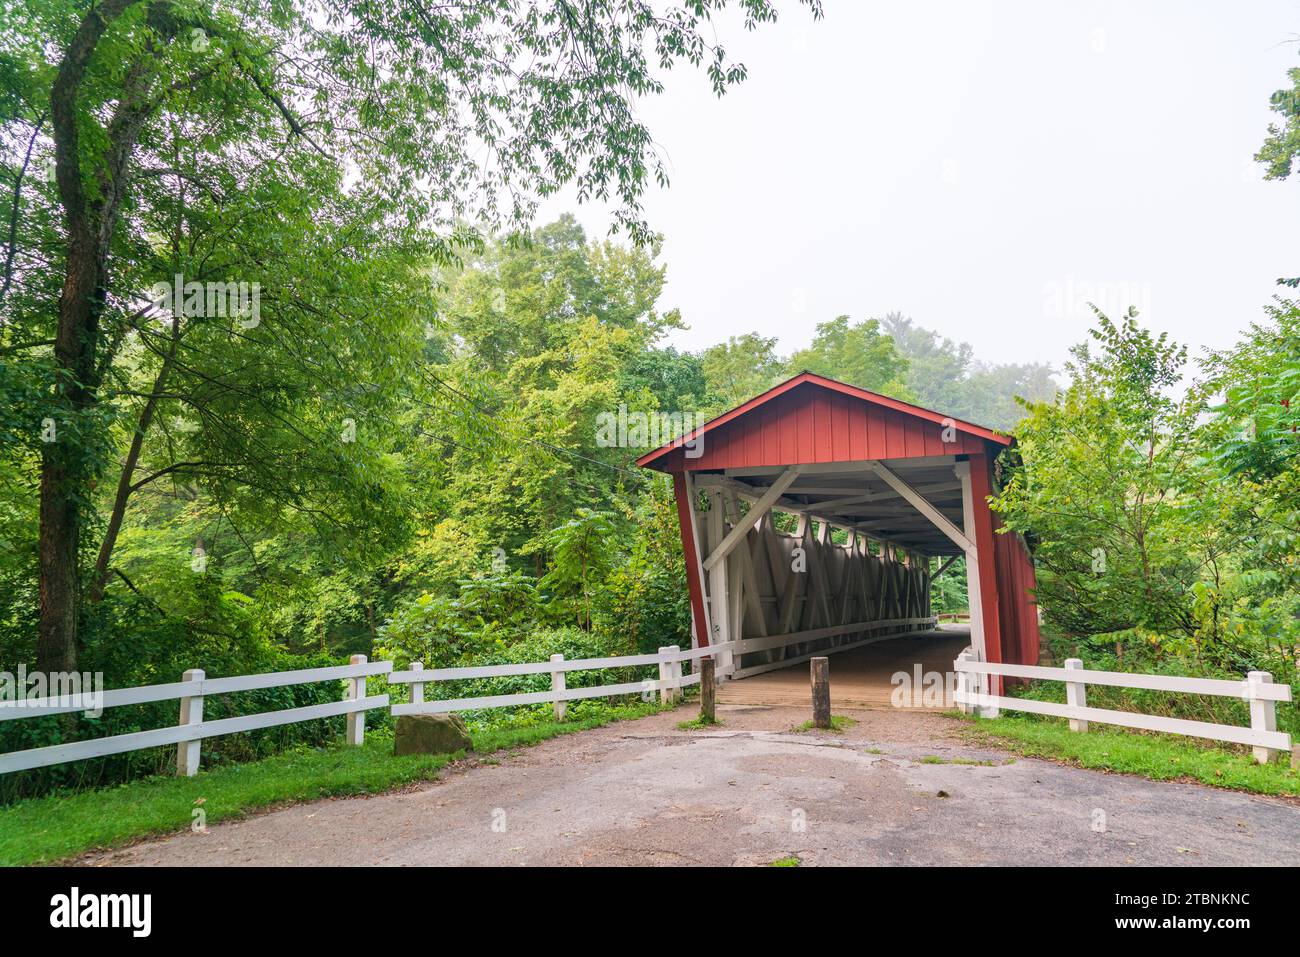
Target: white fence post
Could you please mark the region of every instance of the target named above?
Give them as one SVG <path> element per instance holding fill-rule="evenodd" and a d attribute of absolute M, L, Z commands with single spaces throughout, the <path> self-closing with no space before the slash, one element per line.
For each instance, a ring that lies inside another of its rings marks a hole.
<path fill-rule="evenodd" d="M 957 661 L 953 661 L 953 671 L 957 687 L 953 689 L 953 701 L 957 706 L 957 710 L 964 714 L 970 713 L 965 701 L 961 699 L 966 696 L 966 672 L 962 670 L 962 662 L 966 662 L 966 649 L 957 652 Z"/>
<path fill-rule="evenodd" d="M 964 698 L 971 693 L 970 673 L 959 669 L 956 673 L 957 704 L 960 712 L 964 714 L 972 714 L 973 708 Z M 971 660 L 970 648 L 961 651 L 957 658 L 957 663 L 963 663 Z"/>
<path fill-rule="evenodd" d="M 1086 707 L 1086 685 L 1080 681 L 1071 681 L 1066 679 L 1066 690 L 1067 704 L 1071 706 Z M 1081 719 L 1069 718 L 1069 726 L 1072 731 L 1079 732 L 1088 732 L 1088 722 Z M 1063 662 L 1066 670 L 1083 670 L 1083 664 L 1081 659 L 1071 658 Z"/>
<path fill-rule="evenodd" d="M 682 683 L 683 671 L 682 662 L 680 658 L 680 645 L 668 646 L 672 659 L 669 668 L 669 672 L 672 683 L 671 697 L 673 702 L 677 702 L 683 698 Z"/>
<path fill-rule="evenodd" d="M 716 669 L 716 677 L 719 683 L 728 680 L 732 680 L 732 676 L 737 669 L 740 655 L 736 653 L 734 647 L 726 647 L 715 660 L 717 664 Z"/>
<path fill-rule="evenodd" d="M 959 686 L 965 695 L 973 697 L 977 695 L 989 696 L 991 691 L 988 673 L 967 671 L 958 673 L 965 676 L 964 681 L 959 678 Z M 992 704 L 982 705 L 970 702 L 962 710 L 967 713 L 989 718 L 996 718 L 999 714 L 998 706 Z M 959 660 L 974 662 L 982 661 L 973 646 L 965 649 L 959 654 Z"/>
<path fill-rule="evenodd" d="M 1276 717 L 1275 702 L 1271 700 L 1260 700 L 1256 697 L 1255 690 L 1259 685 L 1272 684 L 1273 680 L 1271 673 L 1260 671 L 1250 671 L 1247 677 L 1247 685 L 1250 701 L 1251 729 L 1276 732 Z M 1253 753 L 1257 762 L 1265 764 L 1272 760 L 1277 752 L 1273 749 L 1261 746 L 1253 746 Z"/>
<path fill-rule="evenodd" d="M 553 669 L 551 673 L 551 688 L 553 692 L 564 692 L 566 688 L 566 672 L 562 669 Z M 556 700 L 553 704 L 553 713 L 556 721 L 564 721 L 566 716 L 567 704 L 564 700 Z M 554 654 L 549 657 L 553 665 L 564 661 L 564 654 Z"/>
<path fill-rule="evenodd" d="M 201 740 L 181 741 L 177 746 L 177 775 L 182 776 L 194 776 L 198 772 L 200 764 Z M 183 726 L 201 724 L 203 712 L 203 695 L 181 698 L 179 724 Z M 192 669 L 183 673 L 182 682 L 202 682 L 206 677 L 203 669 Z"/>
<path fill-rule="evenodd" d="M 658 651 L 659 656 L 658 675 L 660 684 L 659 697 L 661 705 L 665 705 L 671 703 L 673 699 L 673 690 L 668 684 L 672 676 L 672 661 L 669 656 L 677 650 L 676 646 L 659 646 Z"/>
<path fill-rule="evenodd" d="M 346 741 L 348 745 L 359 746 L 363 744 L 365 715 L 363 711 L 348 712 L 347 718 Z M 347 679 L 348 684 L 344 700 L 359 700 L 365 696 L 366 682 L 366 676 L 361 676 Z M 363 665 L 367 663 L 367 655 L 353 655 L 350 659 L 350 665 Z"/>
<path fill-rule="evenodd" d="M 410 701 L 415 704 L 420 704 L 424 703 L 424 682 L 416 681 L 412 681 L 410 689 Z M 415 671 L 424 671 L 424 666 L 422 662 L 412 662 L 410 666 L 410 670 Z"/>
<path fill-rule="evenodd" d="M 985 696 L 992 696 L 994 682 L 990 673 L 982 672 L 976 675 L 978 692 Z M 976 713 L 985 718 L 997 718 L 1000 712 L 997 704 L 987 704 L 976 709 Z M 986 660 L 978 651 L 973 651 L 974 658 L 982 662 Z"/>
<path fill-rule="evenodd" d="M 658 653 L 660 659 L 658 665 L 658 676 L 660 683 L 659 698 L 661 705 L 669 703 L 670 697 L 670 692 L 663 683 L 667 680 L 669 673 L 669 666 L 667 656 L 669 649 L 667 646 L 659 646 Z"/>

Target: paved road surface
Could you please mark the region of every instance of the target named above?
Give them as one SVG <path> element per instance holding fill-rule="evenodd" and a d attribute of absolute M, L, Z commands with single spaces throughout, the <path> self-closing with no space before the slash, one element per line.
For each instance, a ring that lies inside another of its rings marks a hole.
<path fill-rule="evenodd" d="M 1294 865 L 1300 857 L 1300 805 L 1238 793 L 1069 768 L 965 744 L 960 723 L 935 713 L 856 712 L 862 723 L 842 734 L 788 733 L 808 715 L 804 708 L 720 708 L 725 725 L 714 731 L 680 732 L 676 722 L 692 716 L 688 709 L 581 733 L 444 772 L 443 779 L 398 793 L 311 803 L 83 859 L 85 863 L 195 865 L 289 864 L 756 865 L 792 854 L 811 865 L 943 864 L 1156 865 L 1262 864 Z M 1105 814 L 1105 830 L 1093 830 L 1096 812 Z"/>

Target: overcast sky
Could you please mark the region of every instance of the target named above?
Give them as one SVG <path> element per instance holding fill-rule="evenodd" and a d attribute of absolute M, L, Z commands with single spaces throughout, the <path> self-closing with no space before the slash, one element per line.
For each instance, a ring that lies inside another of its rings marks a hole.
<path fill-rule="evenodd" d="M 1265 182 L 1253 160 L 1271 118 L 1267 100 L 1300 62 L 1300 0 L 1117 2 L 825 0 L 826 18 L 818 23 L 793 2 L 783 2 L 781 20 L 752 34 L 720 24 L 719 35 L 751 75 L 721 101 L 711 95 L 702 75 L 681 69 L 669 75 L 668 91 L 641 110 L 670 164 L 671 186 L 647 195 L 651 225 L 664 234 L 669 279 L 662 305 L 680 307 L 691 330 L 673 335 L 674 344 L 692 351 L 748 330 L 779 338 L 783 353 L 807 344 L 817 323 L 845 312 L 858 319 L 897 309 L 951 338 L 970 342 L 983 360 L 1061 362 L 1090 324 L 1082 300 L 1091 298 L 1117 313 L 1133 301 L 1150 324 L 1196 347 L 1229 345 L 1277 291 L 1275 278 L 1300 274 L 1300 181 Z M 574 210 L 595 238 L 608 231 L 607 212 L 590 205 Z M 559 198 L 543 207 L 547 219 L 573 205 Z"/>

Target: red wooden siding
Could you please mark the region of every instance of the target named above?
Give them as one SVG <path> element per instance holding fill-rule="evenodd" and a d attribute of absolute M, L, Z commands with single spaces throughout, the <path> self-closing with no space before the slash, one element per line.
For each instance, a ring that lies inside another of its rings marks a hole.
<path fill-rule="evenodd" d="M 1036 588 L 1036 579 L 1031 557 L 1023 540 L 1018 533 L 995 534 L 995 557 L 998 591 L 1002 599 L 1001 632 L 1001 648 L 1002 660 L 1010 663 L 1034 665 L 1039 661 L 1040 637 L 1034 592 Z M 1001 524 L 994 515 L 995 528 Z"/>
<path fill-rule="evenodd" d="M 807 382 L 699 436 L 700 456 L 692 459 L 676 449 L 655 465 L 670 470 L 685 468 L 692 471 L 716 469 L 965 454 L 983 454 L 988 450 L 986 440 L 955 429 L 955 442 L 943 442 L 943 425 L 831 391 Z"/>

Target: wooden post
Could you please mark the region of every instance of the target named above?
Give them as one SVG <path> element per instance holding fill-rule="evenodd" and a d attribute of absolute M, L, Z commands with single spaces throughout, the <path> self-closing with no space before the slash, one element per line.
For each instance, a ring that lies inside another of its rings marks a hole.
<path fill-rule="evenodd" d="M 424 701 L 424 682 L 415 681 L 410 684 L 410 699 L 412 704 L 422 704 Z M 422 662 L 412 662 L 410 667 L 412 671 L 420 671 L 424 670 L 424 666 Z"/>
<path fill-rule="evenodd" d="M 831 726 L 831 708 L 830 701 L 828 657 L 813 657 L 811 661 L 811 670 L 813 723 L 815 727 L 828 730 Z"/>
<path fill-rule="evenodd" d="M 346 743 L 353 746 L 359 746 L 363 743 L 365 715 L 363 711 L 349 712 L 347 716 Z M 365 676 L 361 676 L 347 679 L 347 687 L 344 700 L 359 700 L 365 696 L 365 690 L 366 680 Z M 364 665 L 367 661 L 367 655 L 353 655 L 350 659 L 350 665 Z"/>
<path fill-rule="evenodd" d="M 182 776 L 194 776 L 198 772 L 200 765 L 201 742 L 197 740 L 179 742 L 177 748 L 177 775 Z M 179 724 L 183 726 L 201 724 L 203 712 L 203 695 L 181 698 Z M 203 682 L 206 673 L 201 668 L 184 671 L 182 682 Z"/>
<path fill-rule="evenodd" d="M 702 722 L 711 724 L 716 722 L 715 665 L 714 659 L 710 656 L 699 660 L 701 680 L 701 704 L 700 717 Z"/>
<path fill-rule="evenodd" d="M 1086 685 L 1082 682 L 1066 680 L 1066 686 L 1067 704 L 1071 706 L 1086 707 Z M 1088 722 L 1081 719 L 1069 718 L 1069 726 L 1072 731 L 1079 732 L 1088 732 Z M 1063 663 L 1066 670 L 1083 670 L 1083 664 L 1081 660 L 1076 658 L 1070 658 Z"/>
<path fill-rule="evenodd" d="M 1276 731 L 1276 719 L 1275 702 L 1271 700 L 1260 700 L 1253 695 L 1254 686 L 1274 683 L 1271 673 L 1260 671 L 1250 671 L 1247 677 L 1247 687 L 1251 690 L 1250 705 L 1251 727 L 1256 730 Z M 1257 763 L 1266 764 L 1276 756 L 1277 752 L 1273 749 L 1262 746 L 1253 746 L 1253 753 Z"/>
<path fill-rule="evenodd" d="M 566 672 L 562 669 L 553 669 L 551 673 L 551 688 L 553 692 L 564 692 L 566 688 Z M 553 713 L 556 721 L 565 721 L 567 706 L 565 701 L 557 700 L 553 703 Z M 551 664 L 561 663 L 565 660 L 563 654 L 554 654 L 550 658 Z"/>

